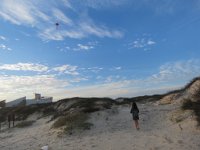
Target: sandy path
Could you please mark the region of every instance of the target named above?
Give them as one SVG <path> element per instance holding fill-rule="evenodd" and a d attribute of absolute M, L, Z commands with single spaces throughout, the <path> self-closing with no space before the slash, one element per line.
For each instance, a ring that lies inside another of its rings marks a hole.
<path fill-rule="evenodd" d="M 172 122 L 168 120 L 168 116 L 169 112 L 176 108 L 172 106 L 168 105 L 164 106 L 144 105 L 139 105 L 140 111 L 140 131 L 135 130 L 132 121 L 129 107 L 122 107 L 118 109 L 120 111 L 117 113 L 112 113 L 112 110 L 101 112 L 99 116 L 98 113 L 93 114 L 92 122 L 96 122 L 94 128 L 84 136 L 80 136 L 80 141 L 81 145 L 73 145 L 73 149 L 88 149 L 101 150 L 105 149 L 110 150 L 128 150 L 132 149 L 137 150 L 142 150 L 146 149 L 153 150 L 159 150 L 157 149 L 168 150 L 172 149 L 177 150 L 177 149 L 188 150 L 200 150 L 200 145 L 199 141 L 200 135 L 199 133 L 191 133 L 191 131 L 182 131 L 177 124 L 173 124 Z"/>
<path fill-rule="evenodd" d="M 193 131 L 189 130 L 181 130 L 178 125 L 179 124 L 174 124 L 169 120 L 168 115 L 175 107 L 170 105 L 157 106 L 149 104 L 144 104 L 146 105 L 139 104 L 140 114 L 140 131 L 135 130 L 131 117 L 130 108 L 126 106 L 120 106 L 116 108 L 109 110 L 98 112 L 93 113 L 90 120 L 94 125 L 91 130 L 86 131 L 81 133 L 77 133 L 70 136 L 69 135 L 63 136 L 58 138 L 54 131 L 50 130 L 51 124 L 44 123 L 49 119 L 41 119 L 38 121 L 31 127 L 24 129 L 14 129 L 0 133 L 0 150 L 39 150 L 41 146 L 47 145 L 48 144 L 51 150 L 120 150 L 180 150 L 200 150 L 200 132 Z"/>

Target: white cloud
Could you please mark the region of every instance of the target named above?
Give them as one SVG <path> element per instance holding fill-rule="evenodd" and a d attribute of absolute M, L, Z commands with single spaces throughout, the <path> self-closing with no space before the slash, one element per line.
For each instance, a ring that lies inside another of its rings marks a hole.
<path fill-rule="evenodd" d="M 78 67 L 77 66 L 67 65 L 61 65 L 63 66 L 56 67 L 51 70 L 61 73 L 72 75 L 74 76 L 75 75 L 79 75 L 79 72 L 77 70 Z"/>
<path fill-rule="evenodd" d="M 0 47 L 2 49 L 6 49 L 6 46 L 3 44 L 1 44 Z"/>
<path fill-rule="evenodd" d="M 87 69 L 87 70 L 93 72 L 94 73 L 98 73 L 104 69 L 101 67 L 90 67 L 88 68 Z"/>
<path fill-rule="evenodd" d="M 41 1 L 35 1 L 13 0 L 2 0 L 0 7 L 0 17 L 14 24 L 19 25 L 24 25 L 36 28 L 38 32 L 39 37 L 45 40 L 63 40 L 66 38 L 70 38 L 79 39 L 84 38 L 90 36 L 96 36 L 101 38 L 105 37 L 114 38 L 119 38 L 123 36 L 123 32 L 116 30 L 112 30 L 107 27 L 95 24 L 89 16 L 82 18 L 82 14 L 76 12 L 71 4 L 73 2 L 66 0 L 60 0 L 58 4 L 53 0 L 49 0 L 48 3 Z M 71 18 L 65 13 L 58 8 L 62 5 L 67 10 L 75 15 Z M 60 27 L 57 31 L 54 25 L 56 22 L 60 22 Z M 90 22 L 87 21 L 90 20 Z"/>
<path fill-rule="evenodd" d="M 118 97 L 122 95 L 126 95 L 129 91 L 126 89 L 127 83 L 127 81 L 118 81 L 120 82 L 104 83 L 100 84 L 96 84 L 85 86 L 71 88 L 67 88 L 66 90 L 61 91 L 58 93 L 56 93 L 62 97 L 66 97 L 66 94 L 69 97 L 79 96 L 86 97 Z"/>
<path fill-rule="evenodd" d="M 78 77 L 73 79 L 72 80 L 71 78 L 70 83 L 78 83 L 82 81 L 88 81 L 88 78 L 84 77 Z"/>
<path fill-rule="evenodd" d="M 119 75 L 114 75 L 116 76 L 110 76 L 106 77 L 105 82 L 107 83 L 119 81 L 124 81 L 122 80 L 121 80 Z"/>
<path fill-rule="evenodd" d="M 45 40 L 63 40 L 66 38 L 81 39 L 90 36 L 96 36 L 102 38 L 106 37 L 111 38 L 119 38 L 123 37 L 123 32 L 116 30 L 109 30 L 109 29 L 105 27 L 101 27 L 97 25 L 89 23 L 90 22 L 84 22 L 80 23 L 78 21 L 77 23 L 72 26 L 74 27 L 69 27 L 69 26 L 64 29 L 56 29 L 55 27 L 51 27 L 47 28 L 39 34 L 40 37 Z"/>
<path fill-rule="evenodd" d="M 79 43 L 74 46 L 68 46 L 64 45 L 60 47 L 58 47 L 56 48 L 60 50 L 59 51 L 63 52 L 72 51 L 80 51 L 84 52 L 89 51 L 92 49 L 93 49 L 97 46 L 98 42 L 96 41 L 92 41 L 94 42 L 89 42 L 85 43 L 81 44 L 83 43 Z"/>
<path fill-rule="evenodd" d="M 167 63 L 161 66 L 160 67 L 159 72 L 142 79 L 135 79 L 123 80 L 125 79 L 118 77 L 120 76 L 108 76 L 105 81 L 104 83 L 95 84 L 95 85 L 86 86 L 78 88 L 73 88 L 73 90 L 68 91 L 71 96 L 98 96 L 102 97 L 107 96 L 115 97 L 124 96 L 134 96 L 150 94 L 157 94 L 162 93 L 179 88 L 183 86 L 194 77 L 199 76 L 200 72 L 200 61 L 198 60 L 186 60 L 188 61 L 183 61 Z M 105 77 L 99 76 L 97 76 L 97 79 L 102 79 Z M 108 91 L 110 92 L 105 92 Z"/>
<path fill-rule="evenodd" d="M 132 43 L 130 44 L 134 47 L 132 48 L 143 48 L 156 44 L 156 42 L 152 40 L 143 38 L 142 39 L 138 39 L 136 40 Z"/>
<path fill-rule="evenodd" d="M 79 72 L 75 71 L 67 70 L 66 69 L 65 74 L 68 74 L 74 76 L 79 75 Z"/>
<path fill-rule="evenodd" d="M 9 21 L 13 23 L 18 25 L 23 24 L 33 24 L 37 21 L 36 20 L 33 15 L 31 11 L 32 10 L 32 6 L 30 2 L 29 4 L 28 1 L 16 0 L 3 0 L 1 1 L 0 12 L 0 16 L 4 18 L 4 19 Z"/>
<path fill-rule="evenodd" d="M 62 66 L 61 66 L 53 68 L 53 70 L 59 72 L 60 73 L 64 73 L 68 67 L 68 65 L 64 65 Z"/>
<path fill-rule="evenodd" d="M 101 26 L 103 27 L 100 27 L 90 22 L 82 22 L 80 26 L 84 33 L 88 34 L 89 35 L 94 35 L 98 37 L 106 37 L 115 38 L 119 38 L 123 37 L 123 33 L 121 31 L 115 30 L 111 31 L 105 27 Z"/>
<path fill-rule="evenodd" d="M 12 75 L 10 76 L 6 75 L 0 75 L 0 97 L 5 99 L 12 100 L 21 96 L 32 96 L 32 93 L 38 92 L 44 94 L 46 94 L 52 96 L 51 93 L 52 92 L 58 91 L 69 85 L 69 82 L 65 81 L 66 80 L 57 79 L 55 76 L 51 75 L 44 75 L 26 76 L 18 76 Z"/>
<path fill-rule="evenodd" d="M 6 38 L 7 37 L 2 36 L 0 36 L 0 40 L 4 40 L 5 42 Z"/>
<path fill-rule="evenodd" d="M 62 0 L 62 1 L 66 7 L 73 9 L 71 3 L 70 4 L 69 0 Z"/>
<path fill-rule="evenodd" d="M 149 50 L 150 50 L 153 45 L 156 45 L 156 41 L 154 39 L 153 41 L 150 34 L 148 34 L 144 33 L 142 36 L 136 39 L 132 42 L 131 41 L 128 45 L 130 50 L 131 49 L 143 49 L 144 51 Z"/>
<path fill-rule="evenodd" d="M 89 45 L 77 44 L 78 48 L 78 50 L 87 50 L 85 51 L 95 48 L 93 46 Z"/>
<path fill-rule="evenodd" d="M 64 74 L 75 75 L 79 75 L 79 72 L 77 70 L 78 66 L 66 65 L 64 65 L 56 67 L 51 68 L 45 65 L 34 63 L 17 63 L 15 64 L 4 64 L 0 65 L 0 70 L 18 71 L 26 71 L 41 72 L 39 73 L 46 72 L 51 73 L 52 71 L 57 72 L 60 74 Z"/>
<path fill-rule="evenodd" d="M 102 74 L 97 76 L 98 82 L 90 82 L 90 77 L 85 77 L 82 73 L 90 73 L 90 71 L 103 71 L 103 68 L 99 67 L 83 68 L 79 68 L 76 66 L 68 65 L 64 65 L 48 69 L 49 67 L 31 63 L 33 65 L 26 65 L 26 63 L 21 63 L 8 65 L 6 64 L 0 66 L 0 70 L 17 70 L 21 71 L 28 70 L 33 70 L 37 72 L 42 70 L 45 71 L 49 71 L 48 73 L 55 73 L 54 75 L 50 74 L 46 75 L 19 76 L 15 75 L 7 75 L 4 73 L 0 75 L 0 99 L 12 99 L 16 98 L 37 92 L 48 95 L 53 96 L 56 98 L 60 98 L 76 96 L 85 96 L 89 97 L 96 96 L 104 97 L 107 96 L 112 97 L 131 96 L 135 96 L 149 94 L 154 94 L 161 93 L 183 86 L 194 77 L 199 76 L 200 72 L 200 61 L 194 59 L 190 60 L 173 62 L 169 62 L 160 66 L 158 72 L 148 76 L 142 78 L 125 80 L 122 76 L 114 75 L 106 77 Z M 76 86 L 76 84 L 82 81 L 87 81 L 87 84 Z M 71 74 L 77 76 L 68 76 L 64 78 L 62 77 L 66 74 Z M 80 73 L 77 71 L 78 69 L 83 71 Z M 62 73 L 62 76 L 56 73 Z M 40 72 L 42 73 L 46 73 L 48 72 Z"/>
<path fill-rule="evenodd" d="M 62 11 L 58 9 L 54 9 L 53 12 L 53 14 L 58 21 L 59 22 L 60 21 L 65 23 L 69 25 L 72 25 L 73 21 L 66 16 Z"/>
<path fill-rule="evenodd" d="M 156 44 L 156 42 L 151 40 L 148 40 L 147 43 L 147 45 L 152 45 Z"/>
<path fill-rule="evenodd" d="M 121 70 L 123 68 L 119 66 L 120 67 L 116 67 L 113 69 L 117 70 Z"/>
<path fill-rule="evenodd" d="M 85 44 L 79 44 L 81 43 L 77 44 L 77 46 L 73 48 L 72 49 L 72 50 L 77 51 L 88 51 L 92 49 L 94 49 L 98 42 L 89 42 Z"/>
<path fill-rule="evenodd" d="M 44 40 L 64 40 L 66 38 L 80 39 L 86 37 L 86 36 L 82 31 L 78 29 L 74 30 L 75 29 L 63 30 L 58 30 L 54 27 L 52 27 L 45 29 L 45 30 L 40 33 L 39 32 L 39 37 L 40 37 Z"/>
<path fill-rule="evenodd" d="M 84 4 L 88 7 L 94 8 L 96 9 L 107 8 L 120 6 L 128 3 L 130 1 L 128 0 L 85 0 L 85 3 Z"/>
<path fill-rule="evenodd" d="M 43 72 L 48 71 L 48 67 L 44 65 L 39 64 L 27 63 L 18 63 L 16 64 L 6 64 L 0 65 L 0 70 L 6 70 L 21 71 L 28 71 Z"/>
<path fill-rule="evenodd" d="M 186 81 L 188 81 L 195 77 L 200 75 L 200 61 L 198 60 L 192 59 L 190 60 L 184 61 L 180 61 L 168 63 L 165 64 L 160 67 L 159 73 L 152 75 L 148 80 L 150 81 L 164 83 L 169 83 L 174 84 L 178 82 L 180 83 Z"/>
<path fill-rule="evenodd" d="M 183 2 L 179 0 L 85 0 L 83 4 L 82 4 L 83 6 L 90 7 L 94 9 L 109 9 L 115 7 L 131 6 L 132 6 L 131 8 L 136 10 L 145 8 L 146 10 L 151 11 L 157 15 L 168 14 L 174 14 L 175 12 L 179 12 L 185 10 L 189 10 L 192 8 L 195 10 L 199 10 L 199 2 L 198 0 L 190 1 L 185 1 Z M 79 0 L 79 3 L 83 2 L 81 1 L 83 0 Z M 73 2 L 73 0 L 70 1 Z"/>
<path fill-rule="evenodd" d="M 0 44 L 0 49 L 4 50 L 11 51 L 12 49 L 3 44 Z"/>

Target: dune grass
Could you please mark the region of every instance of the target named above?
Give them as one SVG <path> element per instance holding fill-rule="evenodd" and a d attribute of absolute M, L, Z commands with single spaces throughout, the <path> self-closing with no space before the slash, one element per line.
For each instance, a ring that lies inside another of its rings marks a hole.
<path fill-rule="evenodd" d="M 91 128 L 92 124 L 88 122 L 87 121 L 89 117 L 87 113 L 81 112 L 73 112 L 75 113 L 68 114 L 57 119 L 52 126 L 52 128 L 57 128 L 64 127 L 64 131 L 67 133 L 72 133 L 72 131 L 77 130 L 87 130 Z"/>
<path fill-rule="evenodd" d="M 198 121 L 198 126 L 200 126 L 200 101 L 198 101 L 194 102 L 189 99 L 185 99 L 187 100 L 184 100 L 184 102 L 182 106 L 182 109 L 185 110 L 193 110 L 194 113 L 196 117 L 197 123 Z"/>

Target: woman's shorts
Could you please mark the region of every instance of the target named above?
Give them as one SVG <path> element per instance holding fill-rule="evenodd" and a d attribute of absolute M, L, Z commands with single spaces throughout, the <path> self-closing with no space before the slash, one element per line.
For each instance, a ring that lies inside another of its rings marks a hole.
<path fill-rule="evenodd" d="M 132 116 L 133 116 L 133 120 L 139 120 L 139 114 L 135 112 L 135 114 L 133 111 Z"/>

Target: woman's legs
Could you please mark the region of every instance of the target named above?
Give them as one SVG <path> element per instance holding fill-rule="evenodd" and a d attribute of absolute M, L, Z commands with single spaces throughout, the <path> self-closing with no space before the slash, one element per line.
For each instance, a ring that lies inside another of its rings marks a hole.
<path fill-rule="evenodd" d="M 134 120 L 136 129 L 139 129 L 139 124 L 138 120 Z"/>

